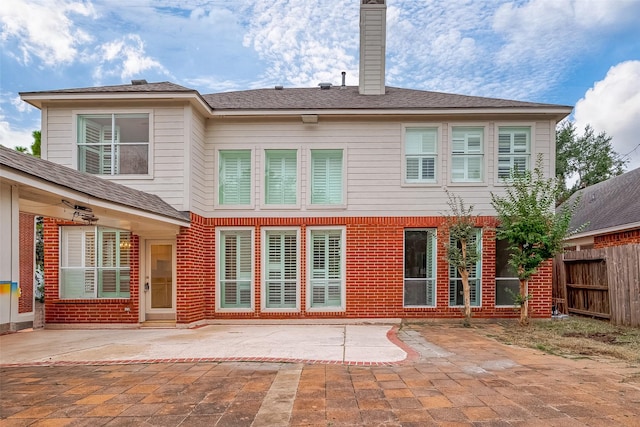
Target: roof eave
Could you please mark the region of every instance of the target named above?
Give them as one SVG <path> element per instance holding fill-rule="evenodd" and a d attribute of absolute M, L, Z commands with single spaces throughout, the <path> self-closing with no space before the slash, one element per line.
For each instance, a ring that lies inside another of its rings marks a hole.
<path fill-rule="evenodd" d="M 633 229 L 640 229 L 640 221 L 631 223 L 623 224 L 600 229 L 591 230 L 575 234 L 564 240 L 567 242 L 578 239 L 599 235 L 605 234 L 609 234 L 621 232 Z"/>
<path fill-rule="evenodd" d="M 198 110 L 205 114 L 210 114 L 212 109 L 200 94 L 196 91 L 191 91 L 187 92 L 91 92 L 69 93 L 45 92 L 25 92 L 19 94 L 21 99 L 36 108 L 41 109 L 44 103 L 55 101 L 81 101 L 104 100 L 152 100 L 156 101 L 169 100 L 186 100 L 192 102 Z"/>

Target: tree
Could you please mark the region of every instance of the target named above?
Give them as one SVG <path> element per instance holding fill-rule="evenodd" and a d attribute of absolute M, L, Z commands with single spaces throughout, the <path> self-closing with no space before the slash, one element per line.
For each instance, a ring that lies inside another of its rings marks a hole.
<path fill-rule="evenodd" d="M 520 286 L 520 294 L 515 298 L 520 307 L 520 324 L 524 326 L 529 324 L 528 302 L 533 297 L 529 293 L 528 286 L 530 277 L 536 273 L 539 266 L 562 250 L 562 242 L 568 235 L 578 231 L 569 232 L 569 224 L 578 202 L 578 198 L 559 213 L 555 212 L 555 200 L 563 191 L 560 179 L 544 178 L 542 156 L 539 156 L 533 171 L 512 171 L 505 195 L 501 197 L 491 192 L 491 203 L 497 213 L 499 223 L 496 233 L 496 239 L 506 239 L 511 253 L 509 262 L 516 270 Z"/>
<path fill-rule="evenodd" d="M 445 223 L 449 236 L 449 242 L 445 243 L 446 257 L 450 265 L 455 267 L 460 275 L 463 286 L 464 314 L 464 326 L 468 328 L 471 324 L 470 288 L 469 281 L 470 271 L 475 265 L 479 257 L 477 243 L 475 239 L 476 235 L 476 228 L 477 216 L 472 215 L 473 209 L 473 205 L 466 207 L 461 197 L 452 195 L 447 191 L 448 201 L 450 212 L 446 214 L 446 219 Z"/>
<path fill-rule="evenodd" d="M 37 130 L 36 130 L 31 133 L 34 139 L 33 145 L 32 143 L 31 147 L 31 151 L 33 156 L 40 158 L 41 156 L 41 131 Z"/>
<path fill-rule="evenodd" d="M 574 123 L 570 121 L 564 121 L 556 132 L 556 175 L 561 182 L 564 190 L 559 196 L 558 203 L 566 199 L 573 193 L 579 189 L 592 185 L 623 173 L 626 162 L 613 148 L 611 142 L 613 137 L 607 136 L 604 131 L 596 135 L 592 127 L 587 125 L 582 136 L 578 136 Z M 571 187 L 567 187 L 567 181 L 572 177 L 577 177 L 577 181 Z"/>

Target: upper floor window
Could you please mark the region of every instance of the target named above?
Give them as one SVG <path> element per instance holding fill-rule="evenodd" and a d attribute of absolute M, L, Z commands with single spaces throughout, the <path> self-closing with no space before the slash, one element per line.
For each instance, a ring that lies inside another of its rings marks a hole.
<path fill-rule="evenodd" d="M 498 141 L 498 177 L 501 179 L 506 179 L 510 177 L 511 170 L 523 172 L 529 169 L 530 165 L 531 143 L 531 127 L 500 127 Z"/>
<path fill-rule="evenodd" d="M 130 298 L 130 249 L 131 245 L 129 232 L 98 227 L 80 226 L 61 227 L 60 254 L 60 298 L 64 299 L 111 298 Z"/>
<path fill-rule="evenodd" d="M 219 178 L 218 199 L 219 205 L 249 205 L 251 202 L 251 184 L 252 180 L 251 173 L 251 150 L 221 150 L 219 153 Z"/>
<path fill-rule="evenodd" d="M 483 173 L 484 129 L 481 127 L 453 127 L 452 132 L 452 146 L 451 179 L 452 182 L 483 182 Z"/>
<path fill-rule="evenodd" d="M 438 135 L 437 128 L 407 128 L 405 132 L 405 182 L 410 183 L 436 183 L 437 165 Z"/>
<path fill-rule="evenodd" d="M 265 204 L 270 205 L 297 205 L 297 192 L 298 188 L 297 181 L 298 172 L 297 167 L 297 150 L 265 150 Z"/>
<path fill-rule="evenodd" d="M 149 175 L 149 113 L 135 113 L 133 114 L 84 114 L 78 116 L 77 136 L 78 154 L 78 169 L 84 172 L 101 175 Z"/>
<path fill-rule="evenodd" d="M 343 203 L 343 150 L 311 150 L 311 203 L 322 205 L 339 205 Z"/>

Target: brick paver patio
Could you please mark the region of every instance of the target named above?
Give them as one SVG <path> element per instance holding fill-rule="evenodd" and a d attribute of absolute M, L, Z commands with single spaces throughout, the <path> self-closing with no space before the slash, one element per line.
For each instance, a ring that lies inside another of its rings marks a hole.
<path fill-rule="evenodd" d="M 140 363 L 105 365 L 70 365 L 4 367 L 0 369 L 0 426 L 123 425 L 178 426 L 432 426 L 640 426 L 640 368 L 609 360 L 567 359 L 532 350 L 506 346 L 485 337 L 476 330 L 460 328 L 454 325 L 413 324 L 402 328 L 397 337 L 413 349 L 412 356 L 402 363 L 379 366 L 261 362 Z"/>

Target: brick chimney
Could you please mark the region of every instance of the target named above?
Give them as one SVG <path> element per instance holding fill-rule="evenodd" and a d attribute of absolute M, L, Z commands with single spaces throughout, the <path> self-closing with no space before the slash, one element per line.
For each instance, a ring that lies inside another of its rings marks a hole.
<path fill-rule="evenodd" d="M 385 93 L 385 61 L 386 39 L 386 0 L 361 0 L 360 13 L 360 51 L 359 74 L 359 93 L 363 95 L 381 95 Z"/>

